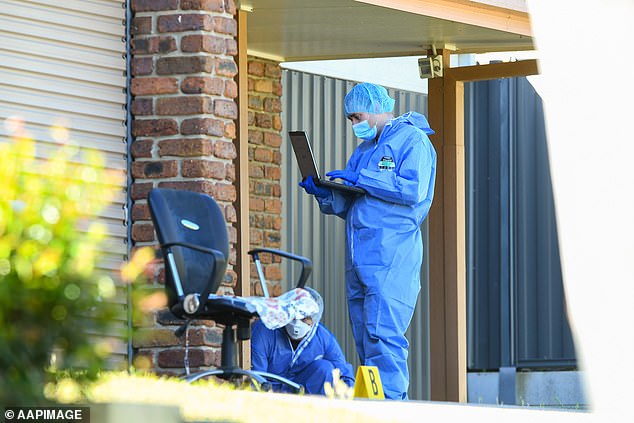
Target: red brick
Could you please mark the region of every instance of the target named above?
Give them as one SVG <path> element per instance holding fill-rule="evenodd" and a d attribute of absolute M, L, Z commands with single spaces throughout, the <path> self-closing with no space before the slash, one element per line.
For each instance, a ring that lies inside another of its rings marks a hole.
<path fill-rule="evenodd" d="M 271 115 L 264 113 L 256 113 L 255 116 L 256 126 L 262 128 L 271 128 L 272 126 L 272 119 Z"/>
<path fill-rule="evenodd" d="M 156 109 L 156 113 L 159 115 L 180 115 L 203 114 L 211 112 L 211 107 L 213 102 L 208 96 L 180 96 L 176 97 L 161 98 L 157 100 Z"/>
<path fill-rule="evenodd" d="M 273 84 L 271 80 L 261 79 L 255 81 L 255 87 L 254 87 L 256 92 L 267 93 L 272 93 L 273 89 Z"/>
<path fill-rule="evenodd" d="M 153 183 L 149 182 L 133 182 L 131 189 L 131 198 L 134 200 L 146 199 L 148 194 L 153 187 Z"/>
<path fill-rule="evenodd" d="M 228 222 L 237 222 L 237 213 L 235 208 L 232 204 L 225 206 L 225 217 Z"/>
<path fill-rule="evenodd" d="M 141 120 L 135 119 L 132 124 L 132 132 L 134 136 L 166 136 L 173 135 L 178 133 L 178 126 L 176 121 L 172 119 L 155 119 Z"/>
<path fill-rule="evenodd" d="M 153 57 L 133 57 L 131 64 L 131 74 L 134 76 L 139 76 L 148 75 L 152 73 L 154 69 L 153 64 Z"/>
<path fill-rule="evenodd" d="M 215 199 L 219 201 L 235 201 L 237 197 L 235 188 L 233 185 L 223 184 L 218 184 L 216 187 Z"/>
<path fill-rule="evenodd" d="M 198 31 L 212 31 L 217 25 L 210 15 L 206 14 L 182 14 L 167 15 L 158 16 L 157 27 L 158 31 L 162 33 L 169 32 Z"/>
<path fill-rule="evenodd" d="M 279 79 L 281 76 L 281 68 L 278 64 L 274 64 L 268 63 L 265 66 L 265 76 L 267 77 Z"/>
<path fill-rule="evenodd" d="M 281 186 L 279 185 L 274 185 L 272 189 L 271 195 L 275 197 L 281 197 Z"/>
<path fill-rule="evenodd" d="M 216 75 L 221 76 L 232 78 L 237 74 L 238 70 L 235 62 L 231 59 L 216 59 Z"/>
<path fill-rule="evenodd" d="M 192 180 L 190 181 L 178 181 L 160 182 L 159 187 L 178 189 L 202 193 L 209 195 L 213 197 L 215 192 L 215 187 L 213 183 L 209 181 L 205 180 Z"/>
<path fill-rule="evenodd" d="M 226 39 L 226 54 L 231 56 L 235 56 L 238 54 L 238 50 L 237 43 L 235 39 Z"/>
<path fill-rule="evenodd" d="M 229 182 L 233 182 L 236 180 L 235 175 L 235 165 L 231 163 L 227 163 L 229 164 L 226 164 L 226 180 Z"/>
<path fill-rule="evenodd" d="M 281 270 L 278 265 L 271 265 L 267 266 L 264 273 L 265 273 L 265 278 L 268 280 L 278 280 L 278 281 L 282 279 L 282 275 Z"/>
<path fill-rule="evenodd" d="M 191 367 L 212 366 L 218 366 L 220 362 L 219 352 L 208 348 L 200 349 L 190 348 L 188 352 L 188 362 Z M 157 359 L 158 365 L 163 368 L 180 368 L 184 367 L 184 362 L 185 350 L 181 348 L 159 351 Z"/>
<path fill-rule="evenodd" d="M 153 114 L 153 98 L 140 98 L 132 100 L 131 105 L 131 113 L 135 116 L 147 116 Z"/>
<path fill-rule="evenodd" d="M 131 5 L 131 9 L 135 12 L 162 11 L 163 10 L 176 10 L 178 7 L 178 0 L 132 0 Z"/>
<path fill-rule="evenodd" d="M 274 82 L 273 85 L 273 94 L 274 94 L 279 97 L 281 97 L 283 93 L 283 88 L 281 83 L 279 82 Z"/>
<path fill-rule="evenodd" d="M 236 149 L 233 143 L 229 142 L 217 141 L 214 147 L 214 155 L 219 158 L 228 159 L 233 159 L 237 157 Z"/>
<path fill-rule="evenodd" d="M 225 124 L 224 133 L 224 137 L 232 139 L 236 139 L 236 127 L 235 122 L 231 121 Z"/>
<path fill-rule="evenodd" d="M 173 346 L 180 345 L 181 341 L 177 338 L 172 330 L 160 328 L 144 328 L 136 331 L 133 337 L 133 346 L 136 348 L 143 348 L 165 346 Z"/>
<path fill-rule="evenodd" d="M 219 12 L 224 12 L 224 0 L 181 0 L 181 9 L 186 10 L 201 10 Z"/>
<path fill-rule="evenodd" d="M 173 177 L 178 175 L 178 165 L 176 161 L 172 160 L 164 160 L 162 161 L 136 161 L 132 163 L 131 170 L 132 176 L 135 178 L 139 178 L 143 179 L 148 178 L 164 178 Z"/>
<path fill-rule="evenodd" d="M 231 226 L 230 226 L 226 229 L 228 229 L 228 236 L 230 243 L 236 243 L 237 241 L 237 230 L 235 227 Z M 234 192 L 235 194 L 235 190 L 234 188 Z"/>
<path fill-rule="evenodd" d="M 264 109 L 263 98 L 257 95 L 249 95 L 248 98 L 248 106 L 250 110 L 252 110 L 263 111 Z"/>
<path fill-rule="evenodd" d="M 276 199 L 265 199 L 265 208 L 266 212 L 277 214 L 281 213 L 282 204 L 280 200 Z"/>
<path fill-rule="evenodd" d="M 133 241 L 138 242 L 147 242 L 154 241 L 154 229 L 152 223 L 134 223 L 132 226 L 131 233 Z"/>
<path fill-rule="evenodd" d="M 277 131 L 281 131 L 282 129 L 282 121 L 280 115 L 274 115 L 272 121 L 272 127 Z"/>
<path fill-rule="evenodd" d="M 255 121 L 255 117 L 253 112 L 249 111 L 248 113 L 248 117 L 247 121 L 249 126 L 250 126 L 254 125 Z"/>
<path fill-rule="evenodd" d="M 132 35 L 145 34 L 150 34 L 152 31 L 152 16 L 144 16 L 142 17 L 136 17 L 132 19 L 131 27 L 130 30 Z"/>
<path fill-rule="evenodd" d="M 236 8 L 234 0 L 226 0 L 224 1 L 225 7 L 225 11 L 230 14 L 233 15 L 237 14 L 236 13 Z"/>
<path fill-rule="evenodd" d="M 216 116 L 223 117 L 231 119 L 236 119 L 238 116 L 238 110 L 237 106 L 235 102 L 231 100 L 215 100 L 213 109 Z"/>
<path fill-rule="evenodd" d="M 217 327 L 198 326 L 193 328 L 190 327 L 189 332 L 189 341 L 190 345 L 197 346 L 204 346 L 202 345 L 220 347 L 222 340 L 222 331 Z"/>
<path fill-rule="evenodd" d="M 268 163 L 272 161 L 272 152 L 270 149 L 264 148 L 256 148 L 255 151 L 254 155 L 254 159 L 259 162 L 263 162 Z"/>
<path fill-rule="evenodd" d="M 202 160 L 184 160 L 181 164 L 181 173 L 183 177 L 198 178 L 196 177 L 210 178 L 224 180 L 226 172 L 224 163 L 216 161 Z"/>
<path fill-rule="evenodd" d="M 157 60 L 157 74 L 161 75 L 176 74 L 185 74 L 206 72 L 207 73 L 211 73 L 214 65 L 214 58 L 207 56 L 179 56 L 177 57 L 162 57 Z"/>
<path fill-rule="evenodd" d="M 233 80 L 226 80 L 225 85 L 224 95 L 225 97 L 234 99 L 237 98 L 238 94 L 238 87 L 237 83 Z"/>
<path fill-rule="evenodd" d="M 254 91 L 255 83 L 256 80 L 252 78 L 248 78 L 248 92 L 250 92 Z"/>
<path fill-rule="evenodd" d="M 271 97 L 264 99 L 264 110 L 268 112 L 275 113 L 279 113 L 282 111 L 282 107 L 281 102 L 279 98 L 269 98 Z"/>
<path fill-rule="evenodd" d="M 267 166 L 265 169 L 265 175 L 266 179 L 279 181 L 280 179 L 281 181 L 281 168 L 278 166 Z"/>
<path fill-rule="evenodd" d="M 271 147 L 275 147 L 276 148 L 281 146 L 282 142 L 282 138 L 280 134 L 271 132 L 267 132 L 265 133 L 264 134 L 264 144 Z"/>
<path fill-rule="evenodd" d="M 260 76 L 260 77 L 264 76 L 265 69 L 265 65 L 262 62 L 254 60 L 249 60 L 247 70 L 248 68 L 248 73 L 249 75 Z"/>
<path fill-rule="evenodd" d="M 249 197 L 249 210 L 254 211 L 264 211 L 264 202 L 265 201 L 260 198 L 254 197 Z"/>
<path fill-rule="evenodd" d="M 150 220 L 151 217 L 148 205 L 145 203 L 135 203 L 132 208 L 131 216 L 133 221 L 137 221 Z"/>
<path fill-rule="evenodd" d="M 263 178 L 264 176 L 264 166 L 257 164 L 250 163 L 249 166 L 249 177 L 254 178 Z"/>
<path fill-rule="evenodd" d="M 185 35 L 181 40 L 181 50 L 184 52 L 205 52 L 217 54 L 221 54 L 225 52 L 226 43 L 224 38 L 210 35 L 195 34 L 193 35 Z"/>
<path fill-rule="evenodd" d="M 190 139 L 186 138 L 180 139 L 171 139 L 163 140 L 158 143 L 159 149 L 159 156 L 175 156 L 184 157 L 207 156 L 212 154 L 213 144 L 211 139 L 201 138 Z"/>
<path fill-rule="evenodd" d="M 143 95 L 151 95 L 177 93 L 178 91 L 178 82 L 176 78 L 164 77 L 149 77 L 145 78 L 132 78 L 130 87 L 132 95 L 136 96 Z"/>
<path fill-rule="evenodd" d="M 184 135 L 192 135 L 203 134 L 215 136 L 222 136 L 224 133 L 224 125 L 222 121 L 211 118 L 192 118 L 190 119 L 185 119 L 181 124 L 181 133 Z"/>
<path fill-rule="evenodd" d="M 263 236 L 262 231 L 257 230 L 253 228 L 250 228 L 249 233 L 249 237 L 250 245 L 261 245 L 263 240 Z M 254 274 L 254 269 L 252 269 L 252 274 Z"/>
<path fill-rule="evenodd" d="M 237 23 L 235 19 L 231 18 L 217 17 L 213 18 L 214 31 L 218 33 L 230 35 L 236 36 L 237 32 Z"/>
<path fill-rule="evenodd" d="M 264 136 L 264 135 L 262 131 L 254 130 L 249 130 L 248 133 L 248 141 L 250 144 L 254 144 L 259 145 L 263 144 Z"/>
<path fill-rule="evenodd" d="M 152 157 L 152 150 L 154 142 L 150 139 L 144 139 L 140 140 L 135 140 L 132 144 L 130 150 L 133 158 L 148 158 Z"/>
<path fill-rule="evenodd" d="M 224 80 L 219 78 L 191 76 L 185 78 L 181 84 L 181 92 L 189 94 L 199 94 L 203 93 L 207 94 L 220 95 L 223 93 Z"/>
<path fill-rule="evenodd" d="M 265 232 L 264 237 L 264 243 L 265 247 L 278 248 L 281 246 L 281 238 L 279 232 Z"/>
<path fill-rule="evenodd" d="M 134 37 L 131 43 L 131 49 L 133 54 L 137 55 L 163 53 L 164 54 L 177 50 L 175 38 L 174 37 L 168 36 L 161 36 L 157 37 L 143 37 L 145 38 Z"/>

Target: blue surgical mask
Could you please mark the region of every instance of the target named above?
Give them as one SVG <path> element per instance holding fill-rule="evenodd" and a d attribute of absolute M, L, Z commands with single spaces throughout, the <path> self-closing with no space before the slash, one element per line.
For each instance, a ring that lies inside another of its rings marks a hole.
<path fill-rule="evenodd" d="M 377 133 L 377 129 L 376 125 L 371 128 L 367 120 L 365 120 L 352 126 L 355 136 L 362 139 L 367 141 L 372 140 L 376 137 Z"/>

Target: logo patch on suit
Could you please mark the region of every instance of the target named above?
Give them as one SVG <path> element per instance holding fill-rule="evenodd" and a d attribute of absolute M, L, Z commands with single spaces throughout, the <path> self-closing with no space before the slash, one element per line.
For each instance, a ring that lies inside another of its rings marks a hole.
<path fill-rule="evenodd" d="M 393 171 L 395 167 L 394 159 L 390 156 L 383 156 L 379 162 L 378 165 L 380 171 Z"/>

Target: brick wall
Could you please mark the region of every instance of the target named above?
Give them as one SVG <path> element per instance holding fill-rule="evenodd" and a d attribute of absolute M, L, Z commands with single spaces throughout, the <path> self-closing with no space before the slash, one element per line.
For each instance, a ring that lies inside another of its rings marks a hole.
<path fill-rule="evenodd" d="M 234 0 L 132 0 L 133 17 L 131 46 L 133 55 L 131 86 L 134 142 L 131 147 L 132 159 L 132 238 L 136 247 L 157 244 L 146 201 L 148 191 L 155 186 L 192 190 L 212 195 L 224 210 L 228 226 L 231 249 L 228 272 L 221 290 L 232 293 L 237 278 L 233 268 L 236 262 L 236 208 L 235 164 L 236 152 L 237 85 L 234 79 L 237 73 L 235 57 L 237 53 L 235 9 Z M 158 373 L 182 373 L 184 350 L 173 332 L 180 323 L 167 310 L 149 318 L 133 339 L 136 352 L 135 363 L 138 367 L 155 369 Z M 189 328 L 189 361 L 192 368 L 219 364 L 220 329 L 212 322 L 198 322 Z M 164 282 L 164 270 L 159 264 L 155 277 L 157 287 Z"/>
<path fill-rule="evenodd" d="M 280 147 L 282 142 L 281 97 L 282 93 L 281 78 L 281 70 L 279 63 L 249 56 L 248 63 L 248 95 L 249 153 L 250 225 L 250 247 L 260 247 L 281 248 L 281 188 L 280 184 L 281 174 L 281 158 Z M 281 274 L 280 259 L 263 253 L 260 257 L 263 264 L 265 277 L 270 295 L 275 296 L 281 293 Z M 261 295 L 262 291 L 258 281 L 255 266 L 252 265 L 251 272 L 252 287 L 250 291 L 256 295 Z"/>

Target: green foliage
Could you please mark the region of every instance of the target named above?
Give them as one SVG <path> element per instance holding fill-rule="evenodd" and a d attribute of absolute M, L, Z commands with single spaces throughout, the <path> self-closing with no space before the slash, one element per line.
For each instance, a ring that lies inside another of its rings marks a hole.
<path fill-rule="evenodd" d="M 103 333 L 113 333 L 112 322 L 117 308 L 112 301 L 117 292 L 112 277 L 95 268 L 100 259 L 98 247 L 105 235 L 105 226 L 94 222 L 93 217 L 109 203 L 114 196 L 117 176 L 104 169 L 101 157 L 97 153 L 83 152 L 67 144 L 59 144 L 46 161 L 35 157 L 35 144 L 26 137 L 15 137 L 9 142 L 0 142 L 0 259 L 0 378 L 0 403 L 7 405 L 34 405 L 43 402 L 43 386 L 56 370 L 80 369 L 79 376 L 91 378 L 97 374 L 111 350 L 112 340 Z M 63 128 L 53 128 L 59 134 L 64 132 Z"/>

